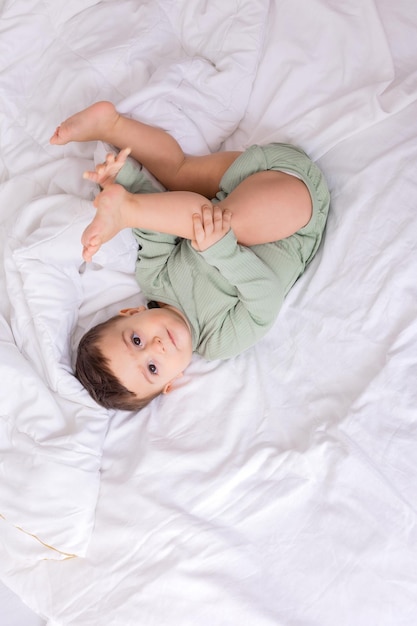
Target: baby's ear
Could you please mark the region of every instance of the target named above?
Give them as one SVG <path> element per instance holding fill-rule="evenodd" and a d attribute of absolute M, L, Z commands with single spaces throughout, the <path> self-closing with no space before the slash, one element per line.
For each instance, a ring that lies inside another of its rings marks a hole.
<path fill-rule="evenodd" d="M 175 387 L 175 380 L 182 377 L 183 376 L 183 372 L 181 372 L 173 379 L 167 383 L 162 391 L 162 394 L 167 394 L 171 392 Z"/>
<path fill-rule="evenodd" d="M 119 311 L 119 314 L 123 316 L 129 316 L 134 315 L 143 311 L 146 310 L 146 307 L 142 305 L 142 306 L 131 308 L 126 308 Z"/>

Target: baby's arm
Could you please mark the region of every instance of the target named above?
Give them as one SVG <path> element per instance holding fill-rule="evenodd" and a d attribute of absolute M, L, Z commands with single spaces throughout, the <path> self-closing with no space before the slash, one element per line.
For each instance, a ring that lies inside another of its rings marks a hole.
<path fill-rule="evenodd" d="M 263 337 L 275 320 L 283 302 L 288 286 L 288 279 L 281 280 L 279 269 L 281 261 L 284 266 L 291 263 L 291 258 L 287 256 L 285 250 L 282 251 L 282 259 L 279 258 L 281 254 L 277 249 L 276 253 L 277 267 L 275 271 L 250 248 L 237 244 L 235 234 L 231 231 L 217 243 L 201 253 L 207 263 L 215 267 L 236 291 L 236 297 L 224 311 L 222 317 L 218 319 L 213 332 L 206 334 L 198 351 L 207 359 L 225 359 L 235 356 L 250 347 Z"/>

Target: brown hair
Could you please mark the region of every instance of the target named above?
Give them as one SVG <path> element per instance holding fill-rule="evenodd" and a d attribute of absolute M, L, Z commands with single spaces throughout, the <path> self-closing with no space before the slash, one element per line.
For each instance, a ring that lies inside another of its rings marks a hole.
<path fill-rule="evenodd" d="M 111 371 L 108 360 L 102 353 L 99 344 L 106 330 L 118 320 L 120 316 L 115 316 L 95 326 L 85 333 L 81 339 L 78 348 L 75 370 L 75 375 L 96 402 L 107 409 L 118 409 L 132 411 L 137 411 L 143 408 L 153 399 L 159 395 L 161 391 L 144 398 L 139 398 L 136 394 L 125 387 Z"/>

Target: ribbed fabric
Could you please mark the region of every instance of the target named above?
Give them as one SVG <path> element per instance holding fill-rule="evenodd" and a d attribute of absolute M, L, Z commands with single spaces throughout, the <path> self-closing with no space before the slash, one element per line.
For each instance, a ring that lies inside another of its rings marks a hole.
<path fill-rule="evenodd" d="M 317 251 L 325 225 L 329 206 L 329 192 L 321 172 L 302 150 L 286 144 L 271 144 L 263 147 L 253 146 L 239 156 L 222 178 L 219 192 L 213 202 L 222 200 L 243 180 L 255 172 L 269 170 L 284 170 L 297 176 L 305 182 L 312 196 L 313 212 L 309 223 L 293 235 L 283 240 L 249 248 L 238 245 L 232 231 L 203 253 L 195 251 L 188 240 L 180 240 L 174 236 L 135 229 L 134 232 L 141 246 L 136 267 L 136 277 L 145 297 L 176 306 L 185 314 L 191 325 L 194 350 L 208 359 L 224 359 L 236 355 L 251 346 L 266 333 L 275 320 L 285 296 Z M 129 190 L 150 192 L 149 182 L 139 168 L 136 172 L 129 166 L 117 178 Z"/>

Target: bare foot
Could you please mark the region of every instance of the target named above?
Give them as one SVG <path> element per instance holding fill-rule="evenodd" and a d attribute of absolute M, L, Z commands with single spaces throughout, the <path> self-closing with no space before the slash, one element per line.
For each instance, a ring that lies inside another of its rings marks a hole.
<path fill-rule="evenodd" d="M 94 219 L 84 231 L 81 240 L 83 247 L 83 257 L 86 262 L 91 261 L 94 254 L 98 251 L 102 244 L 108 241 L 118 234 L 121 230 L 127 227 L 126 216 L 130 202 L 129 203 L 130 194 L 120 185 L 114 184 L 109 186 L 96 197 L 94 201 L 94 205 L 97 210 Z"/>
<path fill-rule="evenodd" d="M 111 102 L 101 101 L 92 105 L 70 117 L 61 124 L 50 139 L 50 143 L 54 145 L 63 145 L 73 141 L 81 142 L 86 141 L 96 141 L 100 140 L 105 141 L 108 133 L 114 126 L 120 117 L 114 106 Z"/>

